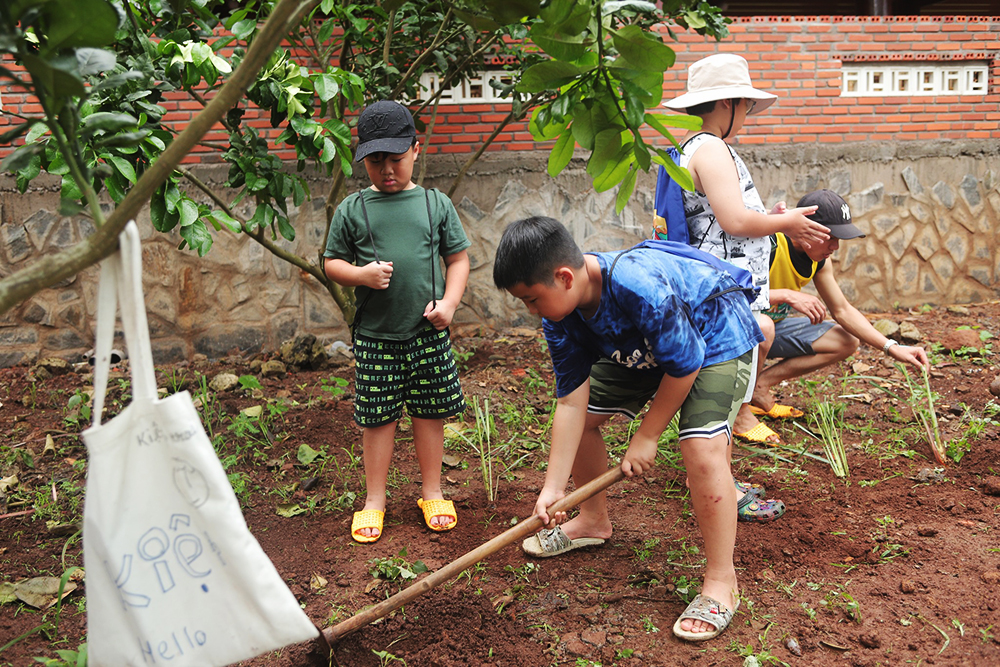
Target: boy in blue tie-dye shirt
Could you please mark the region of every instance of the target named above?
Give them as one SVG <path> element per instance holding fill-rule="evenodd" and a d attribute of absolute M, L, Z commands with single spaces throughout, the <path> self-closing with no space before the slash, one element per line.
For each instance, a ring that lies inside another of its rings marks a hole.
<path fill-rule="evenodd" d="M 691 642 L 714 638 L 728 627 L 739 600 L 733 557 L 738 498 L 729 464 L 732 422 L 753 381 L 752 350 L 763 339 L 744 294 L 731 276 L 699 261 L 648 248 L 635 248 L 625 253 L 582 254 L 565 227 L 551 218 L 530 218 L 509 224 L 498 246 L 494 267 L 494 284 L 522 300 L 531 312 L 541 315 L 556 378 L 557 404 L 552 420 L 552 443 L 545 482 L 534 509 L 549 528 L 526 540 L 523 547 L 531 556 L 554 556 L 579 547 L 604 543 L 613 533 L 604 492 L 582 503 L 579 516 L 567 522 L 566 512 L 548 513 L 548 507 L 562 496 L 571 474 L 578 488 L 606 471 L 608 457 L 599 426 L 617 412 L 633 418 L 647 402 L 652 401 L 622 460 L 621 469 L 627 477 L 650 470 L 655 460 L 658 438 L 679 411 L 680 447 L 688 475 L 692 504 L 705 541 L 706 567 L 702 592 L 674 624 L 674 634 Z"/>

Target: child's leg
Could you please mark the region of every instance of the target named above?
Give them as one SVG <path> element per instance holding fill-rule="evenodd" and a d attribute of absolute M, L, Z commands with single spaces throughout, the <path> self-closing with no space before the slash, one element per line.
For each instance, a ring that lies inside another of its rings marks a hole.
<path fill-rule="evenodd" d="M 755 378 L 760 376 L 769 351 L 774 341 L 775 330 L 773 321 L 767 316 L 757 311 L 754 316 L 765 338 L 764 342 L 759 344 L 757 352 L 757 365 Z M 760 423 L 756 416 L 750 410 L 750 401 L 742 405 L 733 425 L 734 432 L 738 434 L 747 433 Z M 780 444 L 780 438 L 775 434 L 766 439 L 774 444 Z"/>
<path fill-rule="evenodd" d="M 439 500 L 444 498 L 441 488 L 441 470 L 443 454 L 443 421 L 439 419 L 423 419 L 413 417 L 412 422 L 415 449 L 421 473 L 422 485 L 422 500 Z M 436 515 L 430 520 L 433 525 L 442 526 L 447 525 L 453 521 L 452 517 L 441 515 Z"/>
<path fill-rule="evenodd" d="M 688 475 L 692 504 L 705 544 L 706 565 L 702 593 L 716 600 L 729 609 L 735 609 L 738 592 L 737 580 L 733 559 L 737 523 L 736 494 L 727 453 L 729 438 L 725 433 L 709 439 L 691 438 L 680 441 L 680 448 Z M 715 630 L 710 624 L 686 618 L 681 624 L 682 629 L 691 632 L 703 632 Z"/>
<path fill-rule="evenodd" d="M 396 422 L 394 421 L 385 425 L 363 429 L 363 458 L 365 471 L 366 491 L 366 499 L 364 510 L 377 510 L 384 511 L 386 504 L 386 490 L 387 478 L 393 450 Z M 374 537 L 379 535 L 379 530 L 375 528 L 366 528 L 358 532 L 367 537 Z"/>
<path fill-rule="evenodd" d="M 601 434 L 600 427 L 610 416 L 605 414 L 588 413 L 583 434 L 572 469 L 572 474 L 575 487 L 579 488 L 607 471 L 607 456 L 606 445 Z M 606 492 L 602 491 L 581 503 L 579 515 L 562 525 L 562 529 L 570 539 L 589 537 L 609 539 L 612 534 L 612 526 L 608 513 Z"/>

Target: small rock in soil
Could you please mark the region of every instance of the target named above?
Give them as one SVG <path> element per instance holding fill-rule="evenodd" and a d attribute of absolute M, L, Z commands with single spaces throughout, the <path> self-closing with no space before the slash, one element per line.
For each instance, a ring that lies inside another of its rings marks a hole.
<path fill-rule="evenodd" d="M 917 534 L 922 537 L 932 537 L 938 534 L 939 531 L 935 528 L 927 526 L 922 526 L 917 528 Z"/>
<path fill-rule="evenodd" d="M 787 637 L 785 640 L 785 646 L 793 655 L 800 656 L 802 655 L 802 651 L 800 646 L 796 639 L 792 637 Z"/>
<path fill-rule="evenodd" d="M 923 336 L 916 326 L 906 320 L 900 324 L 899 331 L 900 336 L 904 342 L 913 343 L 919 343 L 923 338 Z"/>
<path fill-rule="evenodd" d="M 987 584 L 994 585 L 1000 584 L 1000 572 L 996 571 L 989 571 L 982 573 L 981 578 L 983 582 Z"/>
<path fill-rule="evenodd" d="M 904 580 L 900 582 L 900 592 L 907 594 L 911 594 L 916 592 L 916 583 L 911 580 Z"/>
<path fill-rule="evenodd" d="M 885 336 L 890 338 L 896 335 L 899 331 L 900 327 L 893 321 L 886 319 L 880 319 L 873 323 L 874 328 Z"/>
<path fill-rule="evenodd" d="M 988 477 L 983 480 L 983 492 L 991 496 L 1000 496 L 1000 477 L 992 476 L 994 477 Z"/>
<path fill-rule="evenodd" d="M 940 339 L 940 343 L 945 351 L 956 351 L 965 348 L 969 348 L 982 349 L 983 343 L 978 332 L 970 329 L 964 329 L 950 332 Z"/>
<path fill-rule="evenodd" d="M 881 645 L 881 641 L 879 637 L 872 633 L 867 633 L 865 634 L 861 634 L 858 638 L 859 643 L 863 646 L 870 649 L 878 649 Z"/>

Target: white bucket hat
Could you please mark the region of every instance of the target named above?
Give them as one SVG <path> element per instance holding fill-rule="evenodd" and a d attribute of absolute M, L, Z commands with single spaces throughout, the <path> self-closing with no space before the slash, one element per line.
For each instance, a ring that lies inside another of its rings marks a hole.
<path fill-rule="evenodd" d="M 706 57 L 692 64 L 688 70 L 687 93 L 663 103 L 665 107 L 682 112 L 688 108 L 706 102 L 725 99 L 747 98 L 758 101 L 752 112 L 756 114 L 764 110 L 776 101 L 777 96 L 754 88 L 751 82 L 747 60 L 736 54 L 722 53 Z"/>

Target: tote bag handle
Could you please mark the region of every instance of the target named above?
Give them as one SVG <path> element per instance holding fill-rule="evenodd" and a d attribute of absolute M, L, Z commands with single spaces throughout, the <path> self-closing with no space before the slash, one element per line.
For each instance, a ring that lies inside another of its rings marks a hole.
<path fill-rule="evenodd" d="M 102 262 L 98 297 L 95 354 L 93 426 L 100 425 L 107 390 L 114 333 L 116 309 L 120 300 L 122 322 L 129 355 L 133 400 L 153 401 L 157 398 L 155 378 L 142 284 L 141 246 L 138 228 L 134 221 L 130 221 L 119 236 L 119 251 Z"/>

